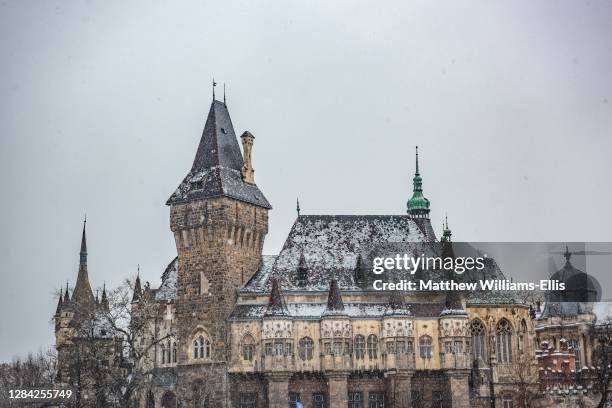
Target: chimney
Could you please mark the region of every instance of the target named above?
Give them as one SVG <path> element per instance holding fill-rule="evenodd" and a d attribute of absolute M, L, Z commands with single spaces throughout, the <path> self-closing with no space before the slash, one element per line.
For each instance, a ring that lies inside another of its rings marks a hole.
<path fill-rule="evenodd" d="M 242 168 L 242 174 L 243 180 L 247 183 L 251 184 L 255 184 L 254 177 L 254 170 L 252 164 L 252 158 L 251 156 L 254 137 L 249 131 L 245 131 L 241 136 L 242 146 L 243 146 L 244 164 Z"/>

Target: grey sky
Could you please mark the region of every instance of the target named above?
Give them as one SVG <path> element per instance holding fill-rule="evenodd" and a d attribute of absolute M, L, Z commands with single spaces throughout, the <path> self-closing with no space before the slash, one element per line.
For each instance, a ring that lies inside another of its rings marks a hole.
<path fill-rule="evenodd" d="M 295 217 L 295 198 L 299 195 L 304 213 L 346 214 L 403 213 L 411 191 L 414 145 L 420 145 L 425 194 L 432 202 L 432 221 L 437 228 L 447 210 L 455 239 L 479 241 L 612 241 L 612 221 L 610 184 L 612 143 L 612 1 L 472 1 L 366 2 L 350 1 L 137 2 L 3 1 L 0 7 L 0 174 L 3 199 L 0 203 L 1 308 L 0 361 L 53 343 L 50 319 L 55 306 L 53 291 L 76 276 L 82 213 L 88 212 L 89 271 L 93 286 L 116 285 L 140 263 L 142 276 L 156 285 L 166 264 L 176 255 L 165 202 L 191 166 L 210 101 L 212 76 L 228 85 L 228 104 L 237 133 L 247 129 L 255 135 L 254 160 L 258 185 L 273 205 L 265 253 L 277 253 Z"/>

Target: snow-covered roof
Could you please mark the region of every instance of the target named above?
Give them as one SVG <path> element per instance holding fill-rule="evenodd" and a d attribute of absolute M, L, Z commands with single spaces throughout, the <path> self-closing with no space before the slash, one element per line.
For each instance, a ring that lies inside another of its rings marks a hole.
<path fill-rule="evenodd" d="M 172 300 L 176 298 L 177 286 L 178 261 L 178 257 L 175 257 L 166 268 L 162 276 L 162 282 L 159 288 L 155 292 L 155 300 L 160 301 L 167 301 Z"/>

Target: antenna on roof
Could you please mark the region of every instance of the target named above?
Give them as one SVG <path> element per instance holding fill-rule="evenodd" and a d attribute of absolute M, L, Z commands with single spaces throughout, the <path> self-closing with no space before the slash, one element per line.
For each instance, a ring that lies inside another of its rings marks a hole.
<path fill-rule="evenodd" d="M 213 98 L 213 102 L 215 99 L 215 87 L 217 84 L 214 79 L 214 76 L 212 82 Z"/>

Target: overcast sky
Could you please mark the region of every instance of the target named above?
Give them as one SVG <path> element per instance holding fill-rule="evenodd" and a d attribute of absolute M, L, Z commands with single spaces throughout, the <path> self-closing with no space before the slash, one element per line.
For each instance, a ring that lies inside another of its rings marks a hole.
<path fill-rule="evenodd" d="M 76 279 L 81 222 L 86 211 L 88 219 L 89 271 L 93 286 L 116 285 L 125 277 L 134 275 L 139 262 L 143 278 L 157 285 L 164 267 L 176 254 L 165 202 L 190 168 L 211 100 L 211 78 L 227 83 L 228 105 L 237 134 L 248 129 L 255 135 L 254 160 L 257 184 L 273 205 L 265 253 L 277 253 L 294 219 L 297 195 L 304 214 L 402 214 L 411 194 L 415 145 L 419 144 L 425 195 L 432 201 L 432 221 L 437 230 L 446 211 L 456 240 L 489 241 L 612 241 L 611 183 L 612 121 L 612 1 L 418 1 L 350 1 L 137 2 L 133 1 L 1 1 L 0 10 L 0 176 L 3 198 L 0 203 L 1 310 L 0 361 L 53 344 L 54 289 Z"/>

